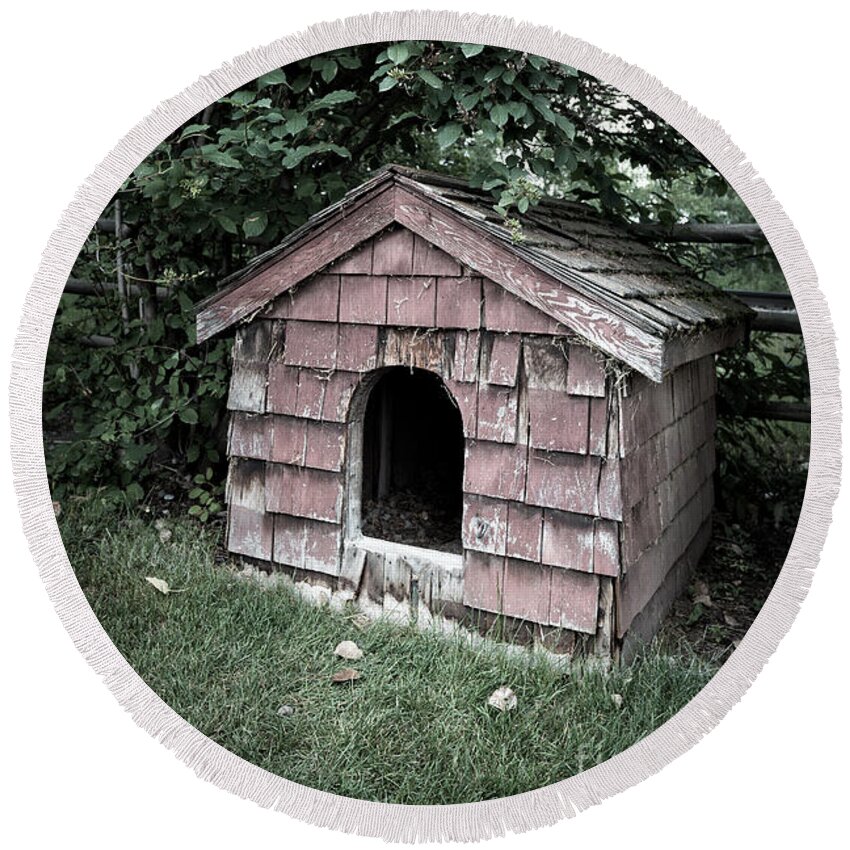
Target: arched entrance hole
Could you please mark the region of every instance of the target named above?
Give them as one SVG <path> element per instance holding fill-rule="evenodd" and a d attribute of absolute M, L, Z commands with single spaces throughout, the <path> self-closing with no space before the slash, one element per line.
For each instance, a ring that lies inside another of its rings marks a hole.
<path fill-rule="evenodd" d="M 363 426 L 362 461 L 361 526 L 362 534 L 389 541 L 450 552 L 461 552 L 462 487 L 464 456 L 464 436 L 460 412 L 440 377 L 425 370 L 394 367 L 386 371 L 372 387 L 366 406 Z"/>

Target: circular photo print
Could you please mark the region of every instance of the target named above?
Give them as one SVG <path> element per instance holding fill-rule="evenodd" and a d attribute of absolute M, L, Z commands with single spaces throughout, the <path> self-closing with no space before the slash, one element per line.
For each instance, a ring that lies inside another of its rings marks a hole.
<path fill-rule="evenodd" d="M 699 693 L 735 649 L 764 603 L 786 557 L 801 507 L 809 459 L 809 381 L 800 323 L 783 275 L 758 223 L 718 170 L 667 122 L 625 93 L 582 71 L 530 53 L 473 43 L 410 39 L 338 49 L 279 67 L 209 104 L 162 140 L 122 183 L 84 244 L 59 302 L 44 371 L 43 438 L 55 516 L 78 583 L 113 644 L 156 694 L 203 735 L 255 766 L 309 788 L 360 800 L 423 806 L 490 801 L 542 788 L 604 763 L 653 732 Z"/>

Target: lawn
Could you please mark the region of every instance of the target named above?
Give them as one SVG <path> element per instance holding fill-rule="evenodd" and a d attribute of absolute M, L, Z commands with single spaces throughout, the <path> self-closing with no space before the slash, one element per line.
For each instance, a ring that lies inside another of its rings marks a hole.
<path fill-rule="evenodd" d="M 356 611 L 315 607 L 300 600 L 286 584 L 258 582 L 239 575 L 241 566 L 220 553 L 221 527 L 180 518 L 154 524 L 150 514 L 106 512 L 92 499 L 65 505 L 59 521 L 68 553 L 90 604 L 121 653 L 159 695 L 192 725 L 236 754 L 272 772 L 314 788 L 363 799 L 410 804 L 446 804 L 485 800 L 531 790 L 567 778 L 629 747 L 674 714 L 706 684 L 717 666 L 683 647 L 668 652 L 655 643 L 632 666 L 606 671 L 584 665 L 558 666 L 543 657 L 507 651 L 503 645 L 476 646 L 462 638 L 381 622 L 366 625 Z M 332 651 L 341 640 L 354 640 L 366 653 L 354 664 L 363 676 L 356 682 L 333 684 L 330 676 L 350 663 L 337 658 Z M 486 705 L 488 696 L 501 685 L 509 685 L 519 697 L 516 710 L 502 713 Z M 165 580 L 175 592 L 164 595 L 145 579 L 148 575 Z"/>

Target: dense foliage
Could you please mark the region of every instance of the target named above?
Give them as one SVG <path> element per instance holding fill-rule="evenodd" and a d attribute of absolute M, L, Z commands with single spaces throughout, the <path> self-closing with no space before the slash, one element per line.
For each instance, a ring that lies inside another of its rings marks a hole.
<path fill-rule="evenodd" d="M 93 230 L 76 264 L 73 277 L 94 284 L 96 295 L 65 295 L 57 315 L 45 377 L 47 463 L 55 495 L 60 499 L 76 489 L 98 486 L 105 498 L 140 500 L 154 487 L 173 495 L 179 488 L 191 493 L 192 512 L 204 519 L 221 508 L 216 496 L 228 374 L 228 338 L 195 346 L 193 304 L 213 291 L 219 281 L 384 164 L 392 161 L 459 174 L 492 193 L 494 205 L 507 216 L 523 212 L 545 192 L 589 201 L 614 216 L 670 222 L 686 217 L 740 220 L 746 212 L 727 184 L 684 138 L 640 104 L 591 77 L 544 59 L 501 48 L 429 42 L 404 42 L 387 45 L 368 45 L 313 57 L 272 72 L 211 105 L 161 143 L 135 170 L 104 214 L 122 220 L 119 234 Z M 753 277 L 782 282 L 769 251 L 748 249 L 680 249 L 677 254 L 703 274 L 721 276 L 740 261 Z"/>

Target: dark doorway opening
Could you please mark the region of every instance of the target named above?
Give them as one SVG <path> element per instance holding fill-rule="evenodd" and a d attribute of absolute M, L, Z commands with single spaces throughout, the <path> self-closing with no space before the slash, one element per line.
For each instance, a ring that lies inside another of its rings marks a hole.
<path fill-rule="evenodd" d="M 361 528 L 365 535 L 390 541 L 450 552 L 461 552 L 462 485 L 464 457 L 464 437 L 460 412 L 439 376 L 424 370 L 395 367 L 383 374 L 372 389 L 367 404 L 364 423 Z"/>

